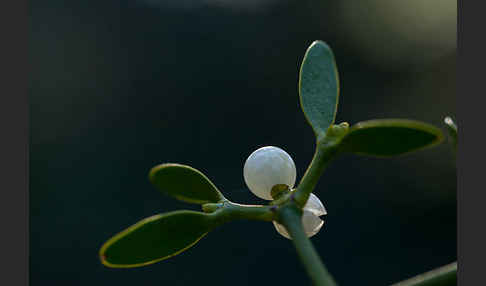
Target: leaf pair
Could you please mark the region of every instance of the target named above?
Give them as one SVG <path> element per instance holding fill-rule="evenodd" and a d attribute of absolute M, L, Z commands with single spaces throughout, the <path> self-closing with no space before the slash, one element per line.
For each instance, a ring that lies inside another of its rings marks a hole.
<path fill-rule="evenodd" d="M 399 119 L 377 119 L 358 123 L 351 127 L 340 143 L 341 151 L 357 154 L 384 157 L 403 154 L 435 145 L 441 142 L 443 138 L 442 132 L 437 128 L 429 124 L 413 120 Z M 313 129 L 317 137 L 325 136 L 328 129 L 334 124 L 339 98 L 339 85 L 338 74 L 333 54 L 328 45 L 321 41 L 314 41 L 307 50 L 300 70 L 299 83 L 300 103 L 307 120 Z"/>
<path fill-rule="evenodd" d="M 193 211 L 176 211 L 157 215 L 144 219 L 109 239 L 102 247 L 99 254 L 103 264 L 110 267 L 119 268 L 127 268 L 148 265 L 177 255 L 195 244 L 210 231 L 219 224 L 216 215 Z M 149 178 L 153 185 L 162 192 L 185 202 L 201 204 L 213 202 L 214 203 L 224 200 L 224 197 L 209 179 L 199 171 L 191 167 L 178 164 L 163 164 L 155 167 L 150 171 Z"/>

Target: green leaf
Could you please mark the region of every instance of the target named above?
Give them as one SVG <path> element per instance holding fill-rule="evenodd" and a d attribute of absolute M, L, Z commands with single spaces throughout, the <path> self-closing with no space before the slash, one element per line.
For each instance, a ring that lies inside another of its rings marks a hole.
<path fill-rule="evenodd" d="M 99 255 L 102 263 L 108 267 L 119 268 L 126 268 L 137 267 L 152 264 L 176 255 L 191 247 L 210 231 L 215 225 L 212 216 L 204 213 L 192 211 L 177 211 L 146 218 L 116 235 L 110 239 L 101 247 Z"/>
<path fill-rule="evenodd" d="M 178 164 L 162 164 L 152 168 L 149 174 L 149 178 L 153 185 L 159 190 L 164 193 L 186 202 L 201 204 L 218 202 L 224 199 L 224 197 L 212 182 L 201 172 L 189 166 Z"/>
<path fill-rule="evenodd" d="M 334 121 L 337 109 L 339 93 L 339 82 L 337 69 L 332 51 L 328 45 L 321 41 L 314 41 L 307 50 L 300 69 L 299 83 L 300 103 L 307 120 L 310 124 L 315 132 L 316 136 L 323 135 Z"/>
<path fill-rule="evenodd" d="M 439 143 L 443 140 L 442 132 L 437 128 L 429 124 L 413 120 L 399 119 L 377 119 L 358 123 L 350 128 L 349 131 L 341 141 L 340 145 L 341 151 L 349 152 L 357 154 L 384 157 L 399 155 L 407 153 L 435 145 Z"/>

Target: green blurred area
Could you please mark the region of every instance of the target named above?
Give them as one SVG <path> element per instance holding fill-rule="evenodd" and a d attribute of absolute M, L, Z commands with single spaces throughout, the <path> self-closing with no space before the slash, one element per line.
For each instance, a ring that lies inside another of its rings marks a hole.
<path fill-rule="evenodd" d="M 376 1 L 295 1 L 241 1 L 217 0 L 153 1 L 41 1 L 31 3 L 30 77 L 30 283 L 34 285 L 218 285 L 310 284 L 290 241 L 278 235 L 270 222 L 238 222 L 218 228 L 186 252 L 161 263 L 138 269 L 108 269 L 98 261 L 98 248 L 115 233 L 150 215 L 180 209 L 199 209 L 160 194 L 148 181 L 148 172 L 155 164 L 170 162 L 190 165 L 204 172 L 230 200 L 242 203 L 262 203 L 246 189 L 243 178 L 243 164 L 249 154 L 260 146 L 271 145 L 281 147 L 293 157 L 300 180 L 314 152 L 314 135 L 300 110 L 297 90 L 298 70 L 306 49 L 314 39 L 324 40 L 332 47 L 339 70 L 341 94 L 336 121 L 353 123 L 374 118 L 409 118 L 425 121 L 443 128 L 443 117 L 455 114 L 456 64 L 455 37 L 455 2 L 421 6 L 418 0 L 394 5 Z M 456 170 L 450 148 L 444 145 L 402 157 L 383 160 L 348 155 L 337 159 L 322 177 L 315 192 L 323 202 L 328 212 L 324 227 L 312 240 L 330 271 L 340 285 L 386 285 L 456 260 Z"/>

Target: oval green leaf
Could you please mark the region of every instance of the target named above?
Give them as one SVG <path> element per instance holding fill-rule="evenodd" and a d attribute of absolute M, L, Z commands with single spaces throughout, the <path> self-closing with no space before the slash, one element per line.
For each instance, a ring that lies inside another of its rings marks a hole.
<path fill-rule="evenodd" d="M 149 265 L 176 255 L 191 247 L 210 231 L 215 225 L 210 215 L 204 213 L 192 211 L 176 211 L 146 218 L 116 235 L 110 239 L 101 247 L 99 255 L 102 263 L 108 267 L 117 268 L 129 268 Z"/>
<path fill-rule="evenodd" d="M 306 52 L 301 66 L 299 78 L 299 90 L 301 107 L 307 120 L 312 127 L 317 136 L 322 135 L 326 132 L 330 125 L 334 123 L 338 103 L 339 93 L 339 86 L 338 73 L 334 58 L 333 52 L 327 44 L 321 41 L 314 41 L 309 47 Z"/>
<path fill-rule="evenodd" d="M 438 144 L 443 140 L 443 134 L 439 129 L 429 124 L 418 121 L 403 119 L 377 119 L 358 123 L 351 127 L 340 143 L 340 147 L 342 151 L 363 155 L 367 155 L 381 157 L 385 157 L 399 155 L 418 150 Z"/>
<path fill-rule="evenodd" d="M 149 174 L 149 179 L 156 188 L 162 192 L 185 202 L 201 204 L 218 202 L 224 199 L 224 197 L 212 182 L 201 172 L 189 166 L 169 163 L 170 164 L 163 164 L 153 167 Z"/>

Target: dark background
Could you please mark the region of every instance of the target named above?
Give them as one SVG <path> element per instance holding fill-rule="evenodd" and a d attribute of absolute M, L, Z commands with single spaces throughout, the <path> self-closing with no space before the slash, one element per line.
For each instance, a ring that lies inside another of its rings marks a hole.
<path fill-rule="evenodd" d="M 269 223 L 241 221 L 226 225 L 209 234 L 194 247 L 178 256 L 151 266 L 133 269 L 108 269 L 98 261 L 98 248 L 112 235 L 143 218 L 156 213 L 180 209 L 198 209 L 160 194 L 148 183 L 147 174 L 151 167 L 162 162 L 176 162 L 190 165 L 204 172 L 231 200 L 242 203 L 263 203 L 245 188 L 242 172 L 244 161 L 253 150 L 266 145 L 280 146 L 294 158 L 299 180 L 312 157 L 314 149 L 313 133 L 300 110 L 297 90 L 298 70 L 305 51 L 313 40 L 322 39 L 333 48 L 339 70 L 341 91 L 337 122 L 347 121 L 351 124 L 367 119 L 394 117 L 418 119 L 443 127 L 443 117 L 455 114 L 456 62 L 456 1 L 379 1 L 239 0 L 152 0 L 132 1 L 38 1 L 30 3 L 30 127 L 30 285 L 265 285 L 308 285 L 309 281 L 290 241 L 280 236 Z M 315 192 L 329 211 L 324 227 L 312 240 L 329 270 L 341 285 L 386 285 L 456 260 L 456 171 L 450 147 L 445 143 L 439 147 L 392 159 L 343 156 L 334 161 L 322 178 Z"/>

